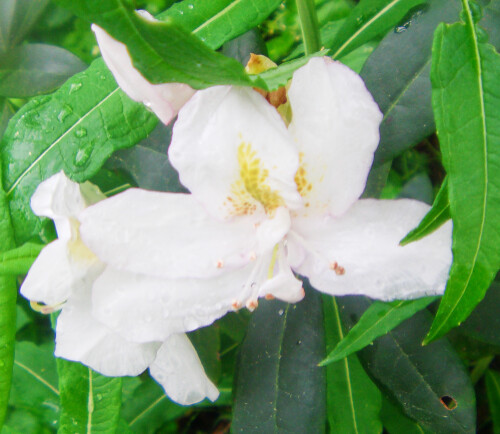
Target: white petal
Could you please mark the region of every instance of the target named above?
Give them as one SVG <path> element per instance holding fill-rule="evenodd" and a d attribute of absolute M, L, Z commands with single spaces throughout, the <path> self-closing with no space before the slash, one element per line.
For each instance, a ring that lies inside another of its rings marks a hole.
<path fill-rule="evenodd" d="M 452 259 L 451 248 L 451 222 L 444 225 L 437 231 L 421 240 L 403 247 L 399 246 L 399 241 L 412 229 L 416 227 L 429 208 L 426 204 L 413 200 L 405 199 L 390 201 L 368 199 L 359 201 L 339 219 L 323 218 L 296 219 L 288 242 L 303 244 L 308 252 L 307 258 L 295 271 L 310 278 L 311 285 L 320 291 L 335 295 L 360 294 L 383 300 L 406 299 L 443 293 Z M 298 237 L 294 233 L 302 237 L 302 241 L 298 241 Z"/>
<path fill-rule="evenodd" d="M 93 281 L 102 269 L 102 265 L 95 259 L 76 261 L 72 260 L 71 256 L 68 250 L 68 245 L 66 241 L 56 240 L 43 248 L 38 257 L 30 269 L 20 289 L 22 295 L 30 300 L 43 303 L 49 306 L 54 306 L 66 300 L 73 292 L 90 287 Z"/>
<path fill-rule="evenodd" d="M 205 279 L 162 279 L 114 270 L 109 266 L 93 285 L 93 313 L 103 323 L 129 340 L 140 342 L 163 340 L 172 333 L 191 331 L 210 324 L 229 311 L 234 310 L 233 303 L 240 295 L 251 272 L 251 265 L 240 270 L 228 272 L 217 278 Z"/>
<path fill-rule="evenodd" d="M 55 355 L 69 360 L 81 362 L 96 371 L 104 375 L 111 376 L 137 375 L 144 371 L 154 360 L 160 343 L 155 342 L 143 344 L 133 343 L 112 332 L 91 315 L 90 290 L 75 293 L 64 307 L 57 320 L 56 335 L 56 346 Z"/>
<path fill-rule="evenodd" d="M 373 160 L 373 154 L 379 142 L 379 125 L 382 119 L 382 114 L 359 76 L 347 67 L 328 58 L 313 58 L 306 65 L 295 72 L 288 95 L 292 110 L 292 120 L 289 129 L 297 142 L 301 157 L 301 184 L 299 188 L 308 207 L 305 211 L 309 214 L 329 212 L 337 216 L 345 212 L 364 190 L 367 176 Z"/>
<path fill-rule="evenodd" d="M 296 278 L 289 268 L 288 270 L 284 270 L 265 282 L 260 289 L 260 297 L 264 297 L 269 295 L 289 303 L 295 303 L 303 299 L 304 293 L 302 281 Z"/>
<path fill-rule="evenodd" d="M 196 351 L 186 335 L 182 334 L 176 334 L 169 337 L 160 348 L 156 359 L 150 367 L 150 372 L 152 376 L 164 389 L 166 394 L 174 401 L 183 405 L 190 405 L 201 401 L 206 397 L 213 401 L 217 399 L 219 395 L 218 390 L 206 375 Z"/>
<path fill-rule="evenodd" d="M 183 107 L 174 126 L 172 142 L 169 149 L 169 156 L 173 165 L 179 172 L 181 181 L 206 207 L 211 214 L 225 218 L 240 214 L 258 213 L 284 205 L 292 209 L 302 206 L 302 200 L 296 189 L 294 178 L 298 167 L 298 154 L 283 122 L 276 110 L 262 96 L 252 89 L 223 86 L 217 86 L 199 92 Z"/>
<path fill-rule="evenodd" d="M 144 78 L 140 72 L 134 67 L 127 49 L 125 45 L 112 37 L 97 25 L 92 25 L 101 53 L 108 67 L 113 74 L 118 84 L 125 93 L 133 100 L 144 103 L 146 106 L 151 108 L 164 124 L 168 124 L 175 116 L 179 110 L 194 93 L 194 90 L 187 85 L 178 83 L 152 84 Z M 141 11 L 140 15 L 149 20 L 156 21 L 152 16 Z"/>
<path fill-rule="evenodd" d="M 219 275 L 227 269 L 239 267 L 249 262 L 257 247 L 257 237 L 253 219 L 249 215 L 229 222 L 222 222 L 210 217 L 191 195 L 153 192 L 131 188 L 125 192 L 103 201 L 86 209 L 80 216 L 81 223 L 80 232 L 85 244 L 104 262 L 122 270 L 168 278 L 187 277 L 206 277 Z"/>
<path fill-rule="evenodd" d="M 264 220 L 258 225 L 257 230 L 258 243 L 259 247 L 259 252 L 264 253 L 273 249 L 276 244 L 283 239 L 283 238 L 288 232 L 291 226 L 290 212 L 285 207 L 281 207 L 276 210 L 273 216 Z"/>

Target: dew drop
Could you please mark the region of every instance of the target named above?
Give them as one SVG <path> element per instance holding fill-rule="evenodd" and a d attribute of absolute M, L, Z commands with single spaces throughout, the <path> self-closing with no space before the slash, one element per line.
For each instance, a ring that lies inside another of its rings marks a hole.
<path fill-rule="evenodd" d="M 279 315 L 282 316 L 284 312 L 283 308 L 282 310 L 281 308 L 278 312 Z"/>
<path fill-rule="evenodd" d="M 0 360 L 0 368 L 3 368 L 5 366 L 5 362 L 2 360 Z"/>
<path fill-rule="evenodd" d="M 59 122 L 63 122 L 67 117 L 73 113 L 73 111 L 72 107 L 67 104 L 64 104 L 62 109 L 57 116 L 57 120 L 58 118 Z"/>
<path fill-rule="evenodd" d="M 78 138 L 82 138 L 86 136 L 87 134 L 87 130 L 85 128 L 81 127 L 75 130 L 74 135 Z"/>
<path fill-rule="evenodd" d="M 71 94 L 77 91 L 82 87 L 82 83 L 72 83 L 69 90 L 69 94 Z"/>
<path fill-rule="evenodd" d="M 190 5 L 189 3 L 188 8 L 192 10 L 194 7 L 191 3 Z"/>
<path fill-rule="evenodd" d="M 180 12 L 179 10 L 179 14 L 182 15 L 185 13 L 181 10 Z"/>
<path fill-rule="evenodd" d="M 19 131 L 16 131 L 14 135 L 14 139 L 15 138 L 19 137 L 20 133 Z"/>
<path fill-rule="evenodd" d="M 102 398 L 102 394 L 98 394 L 97 393 L 96 398 L 97 401 L 101 401 L 103 397 Z"/>
<path fill-rule="evenodd" d="M 80 149 L 77 151 L 74 162 L 75 166 L 80 167 L 84 166 L 88 161 L 92 153 L 92 147 L 85 147 L 87 148 Z"/>

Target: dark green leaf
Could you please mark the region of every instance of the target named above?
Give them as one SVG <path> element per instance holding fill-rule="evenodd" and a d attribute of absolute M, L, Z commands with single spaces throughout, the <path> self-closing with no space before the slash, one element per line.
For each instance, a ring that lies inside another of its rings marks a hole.
<path fill-rule="evenodd" d="M 151 83 L 179 82 L 188 83 L 192 88 L 200 89 L 219 84 L 230 84 L 244 86 L 263 85 L 260 81 L 251 81 L 240 63 L 212 50 L 197 37 L 191 34 L 178 24 L 176 20 L 167 16 L 164 21 L 154 23 L 135 13 L 131 4 L 120 0 L 60 0 L 61 4 L 74 11 L 77 15 L 101 26 L 112 36 L 126 45 L 136 67 Z"/>
<path fill-rule="evenodd" d="M 21 408 L 29 409 L 34 414 L 41 420 L 52 426 L 53 422 L 58 420 L 59 410 L 59 396 L 57 370 L 55 359 L 53 355 L 54 349 L 54 344 L 50 343 L 39 347 L 30 342 L 24 341 L 16 344 L 15 358 L 14 365 L 12 387 L 10 398 L 10 405 Z"/>
<path fill-rule="evenodd" d="M 59 429 L 59 434 L 83 434 L 97 432 L 111 433 L 116 432 L 119 419 L 121 403 L 121 392 L 122 378 L 105 377 L 78 363 L 71 362 L 57 358 L 57 365 L 59 376 L 60 398 L 61 411 Z"/>
<path fill-rule="evenodd" d="M 363 369 L 356 355 L 351 355 L 343 360 L 329 365 L 326 369 L 327 381 L 327 397 L 328 419 L 331 433 L 378 433 L 382 431 L 382 427 L 379 417 L 381 406 L 381 394 Z M 323 296 L 323 302 L 325 318 L 325 332 L 327 351 L 331 351 L 344 337 L 344 332 L 340 318 L 337 304 L 334 297 L 328 296 Z"/>
<path fill-rule="evenodd" d="M 382 405 L 382 409 L 380 414 L 384 427 L 389 434 L 427 434 L 425 433 L 431 434 L 431 432 L 423 428 L 416 422 L 406 416 L 394 405 L 384 398 Z"/>
<path fill-rule="evenodd" d="M 410 178 L 403 186 L 398 196 L 400 198 L 408 198 L 417 200 L 428 204 L 432 204 L 434 196 L 433 188 L 431 179 L 427 173 L 418 173 Z"/>
<path fill-rule="evenodd" d="M 331 55 L 335 60 L 341 57 L 379 35 L 383 34 L 398 23 L 407 13 L 411 9 L 423 3 L 426 0 L 361 0 L 346 19 L 344 24 L 338 32 L 332 45 L 327 47 L 331 49 Z"/>
<path fill-rule="evenodd" d="M 397 155 L 431 134 L 435 130 L 431 101 L 431 86 L 429 74 L 430 68 L 432 39 L 435 28 L 441 21 L 452 22 L 458 20 L 460 5 L 459 0 L 429 0 L 427 6 L 415 11 L 398 31 L 390 32 L 381 42 L 366 62 L 361 73 L 367 87 L 373 95 L 384 115 L 383 121 L 380 128 L 381 140 L 375 155 L 374 166 L 391 161 Z"/>
<path fill-rule="evenodd" d="M 227 56 L 234 58 L 244 65 L 248 63 L 251 53 L 265 55 L 267 55 L 267 51 L 265 43 L 258 29 L 253 29 L 232 40 L 225 43 L 222 47 L 222 53 Z"/>
<path fill-rule="evenodd" d="M 19 247 L 0 254 L 0 275 L 9 275 L 26 274 L 33 263 L 44 246 L 39 244 L 31 243 L 26 243 Z"/>
<path fill-rule="evenodd" d="M 492 0 L 484 10 L 484 15 L 480 23 L 481 27 L 482 27 L 487 31 L 489 38 L 489 42 L 498 49 L 500 48 L 500 28 L 498 24 L 500 21 L 500 0 Z"/>
<path fill-rule="evenodd" d="M 14 113 L 14 112 L 11 106 L 8 102 L 7 99 L 1 98 L 0 99 L 0 139 L 3 134 L 7 126 L 7 123 Z"/>
<path fill-rule="evenodd" d="M 500 328 L 500 316 L 497 309 L 500 305 L 500 283 L 493 282 L 482 301 L 478 305 L 464 323 L 457 330 L 473 338 L 490 345 L 494 345 L 500 347 L 500 337 L 498 331 Z"/>
<path fill-rule="evenodd" d="M 255 433 L 298 432 L 307 432 L 322 433 L 325 428 L 325 371 L 316 365 L 324 356 L 323 316 L 320 295 L 315 291 L 308 291 L 304 300 L 299 303 L 291 305 L 278 301 L 261 301 L 259 306 L 252 316 L 245 339 L 242 345 L 235 377 L 235 397 L 232 427 L 233 432 Z"/>
<path fill-rule="evenodd" d="M 12 48 L 23 40 L 24 36 L 29 32 L 48 4 L 50 0 L 2 0 L 0 3 L 0 53 L 5 52 Z"/>
<path fill-rule="evenodd" d="M 101 60 L 96 60 L 89 69 L 75 76 L 67 82 L 54 94 L 35 98 L 21 108 L 11 120 L 1 143 L 1 152 L 3 172 L 3 181 L 9 201 L 12 219 L 17 242 L 21 244 L 40 231 L 42 221 L 34 216 L 29 207 L 30 198 L 39 183 L 53 174 L 63 169 L 69 176 L 78 181 L 86 180 L 94 175 L 114 150 L 132 146 L 147 135 L 157 123 L 157 119 L 140 104 L 133 102 L 118 89 L 111 75 Z"/>
<path fill-rule="evenodd" d="M 188 336 L 196 350 L 207 375 L 214 384 L 218 383 L 221 375 L 220 348 L 220 332 L 218 326 L 209 326 L 194 331 L 188 334 Z"/>
<path fill-rule="evenodd" d="M 433 103 L 439 140 L 443 156 L 443 165 L 447 171 L 450 211 L 453 221 L 453 262 L 446 291 L 426 341 L 428 342 L 441 336 L 464 320 L 483 297 L 500 266 L 500 231 L 498 216 L 500 212 L 500 175 L 498 163 L 500 156 L 500 122 L 498 115 L 500 108 L 500 57 L 492 46 L 482 42 L 484 31 L 475 25 L 472 8 L 477 11 L 477 5 L 464 0 L 464 23 L 439 26 L 435 36 L 432 73 Z"/>
<path fill-rule="evenodd" d="M 400 245 L 404 246 L 410 243 L 421 239 L 439 228 L 443 224 L 450 219 L 450 211 L 447 188 L 447 178 L 445 178 L 431 208 L 416 228 L 411 231 L 400 241 Z"/>
<path fill-rule="evenodd" d="M 378 301 L 374 302 L 363 314 L 357 323 L 351 328 L 349 332 L 328 355 L 321 363 L 323 366 L 340 360 L 372 343 L 378 337 L 387 333 L 396 327 L 403 321 L 414 315 L 417 312 L 427 307 L 431 302 L 435 301 L 438 297 L 427 297 L 414 300 L 395 301 L 390 303 L 386 303 Z"/>
<path fill-rule="evenodd" d="M 500 373 L 495 371 L 489 370 L 486 373 L 486 386 L 490 411 L 491 416 L 493 421 L 493 430 L 494 434 L 500 434 Z"/>
<path fill-rule="evenodd" d="M 50 92 L 56 89 L 73 75 L 86 69 L 87 65 L 73 54 L 62 48 L 50 45 L 40 44 L 26 44 L 15 48 L 0 57 L 0 96 L 24 98 Z"/>
<path fill-rule="evenodd" d="M 401 405 L 406 414 L 432 432 L 475 433 L 475 400 L 474 391 L 468 375 L 461 361 L 447 340 L 442 339 L 424 347 L 421 342 L 431 322 L 431 316 L 427 311 L 423 310 L 401 324 L 386 335 L 375 340 L 372 345 L 366 347 L 358 353 L 361 361 L 372 378 L 394 399 Z M 338 298 L 341 315 L 345 324 L 351 328 L 371 303 L 367 298 L 353 296 Z"/>
<path fill-rule="evenodd" d="M 124 378 L 124 398 L 129 383 L 139 383 L 138 387 L 134 387 L 132 392 L 128 394 L 123 403 L 122 410 L 122 415 L 132 431 L 141 434 L 149 434 L 156 433 L 158 428 L 166 422 L 174 419 L 182 415 L 186 410 L 186 408 L 176 404 L 169 400 L 160 386 L 155 381 L 148 377 L 141 384 L 140 380 L 133 378 Z"/>

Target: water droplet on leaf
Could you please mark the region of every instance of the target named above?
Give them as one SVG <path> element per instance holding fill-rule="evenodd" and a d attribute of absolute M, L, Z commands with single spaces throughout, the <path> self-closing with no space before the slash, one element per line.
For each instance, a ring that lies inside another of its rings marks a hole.
<path fill-rule="evenodd" d="M 69 94 L 71 94 L 77 91 L 82 87 L 82 83 L 72 83 L 69 90 Z"/>
<path fill-rule="evenodd" d="M 78 138 L 82 138 L 86 136 L 87 134 L 87 130 L 85 128 L 81 127 L 76 129 L 74 135 Z"/>
<path fill-rule="evenodd" d="M 78 150 L 75 156 L 74 164 L 78 167 L 82 167 L 82 166 L 86 165 L 91 155 L 93 150 L 91 146 L 89 146 Z"/>
<path fill-rule="evenodd" d="M 61 122 L 63 122 L 67 117 L 73 113 L 73 111 L 72 107 L 67 104 L 64 104 L 62 109 L 57 116 L 57 119 Z"/>

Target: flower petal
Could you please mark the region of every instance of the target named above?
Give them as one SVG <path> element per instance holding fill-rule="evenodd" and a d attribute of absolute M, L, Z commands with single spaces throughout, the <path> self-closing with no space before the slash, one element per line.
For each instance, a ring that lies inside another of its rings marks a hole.
<path fill-rule="evenodd" d="M 303 263 L 294 270 L 310 278 L 311 285 L 323 292 L 334 295 L 361 294 L 383 300 L 406 299 L 443 293 L 452 259 L 451 248 L 451 221 L 437 231 L 421 240 L 403 247 L 399 246 L 399 241 L 418 224 L 430 207 L 425 204 L 414 200 L 404 199 L 392 201 L 367 199 L 358 201 L 349 211 L 339 218 L 311 218 L 295 219 L 288 243 L 302 244 L 308 255 Z"/>
<path fill-rule="evenodd" d="M 212 402 L 218 398 L 219 392 L 215 386 L 206 375 L 196 351 L 188 338 L 185 334 L 175 334 L 167 338 L 159 350 L 156 359 L 150 367 L 150 372 L 152 376 L 164 389 L 166 394 L 174 401 L 183 405 L 190 405 L 201 401 L 207 396 Z"/>
<path fill-rule="evenodd" d="M 91 315 L 91 307 L 90 290 L 76 292 L 65 305 L 57 320 L 56 335 L 56 343 L 55 356 L 83 363 L 101 374 L 109 376 L 123 376 L 127 375 L 134 376 L 144 371 L 155 359 L 160 343 L 156 342 L 141 344 L 131 342 L 112 332 Z"/>
<path fill-rule="evenodd" d="M 224 218 L 245 214 L 260 214 L 283 205 L 294 209 L 302 206 L 302 200 L 297 191 L 294 179 L 298 166 L 298 156 L 285 125 L 276 110 L 262 96 L 252 89 L 223 86 L 217 86 L 199 92 L 183 107 L 174 126 L 172 142 L 169 149 L 169 156 L 173 166 L 179 171 L 181 181 L 205 206 L 212 215 Z"/>
<path fill-rule="evenodd" d="M 208 325 L 228 312 L 234 310 L 233 304 L 241 293 L 250 274 L 252 265 L 238 270 L 225 273 L 219 277 L 208 279 L 163 279 L 115 270 L 110 267 L 97 279 L 93 287 L 93 312 L 96 317 L 110 328 L 130 340 L 138 342 L 162 341 L 171 334 L 193 330 Z"/>
<path fill-rule="evenodd" d="M 73 261 L 68 251 L 68 246 L 66 241 L 56 240 L 43 248 L 38 257 L 30 269 L 21 287 L 20 291 L 22 295 L 32 301 L 40 302 L 50 306 L 54 306 L 63 302 L 74 292 L 90 287 L 93 281 L 102 270 L 102 266 L 97 259 L 85 261 Z"/>
<path fill-rule="evenodd" d="M 297 184 L 306 204 L 308 214 L 328 211 L 339 217 L 363 193 L 367 176 L 373 160 L 373 154 L 379 142 L 379 125 L 382 119 L 382 114 L 359 76 L 343 64 L 325 57 L 311 59 L 306 65 L 295 72 L 288 95 L 292 111 L 292 119 L 289 129 L 297 142 L 301 158 L 301 167 L 297 175 Z"/>
<path fill-rule="evenodd" d="M 131 189 L 88 208 L 80 215 L 81 224 L 80 231 L 83 241 L 102 261 L 118 269 L 160 277 L 172 278 L 185 277 L 207 277 L 219 275 L 228 269 L 237 268 L 250 262 L 258 246 L 254 220 L 248 215 L 230 222 L 222 222 L 210 217 L 191 195 L 153 192 L 136 189 Z"/>
<path fill-rule="evenodd" d="M 97 25 L 92 25 L 92 28 L 95 33 L 97 41 L 103 57 L 108 67 L 113 74 L 120 88 L 133 100 L 144 103 L 146 106 L 151 108 L 164 124 L 168 124 L 175 116 L 179 110 L 194 93 L 195 91 L 187 85 L 179 83 L 152 84 L 144 78 L 140 72 L 134 67 L 126 46 L 112 37 Z M 157 21 L 151 15 L 144 11 L 139 11 L 144 18 L 151 21 Z"/>

